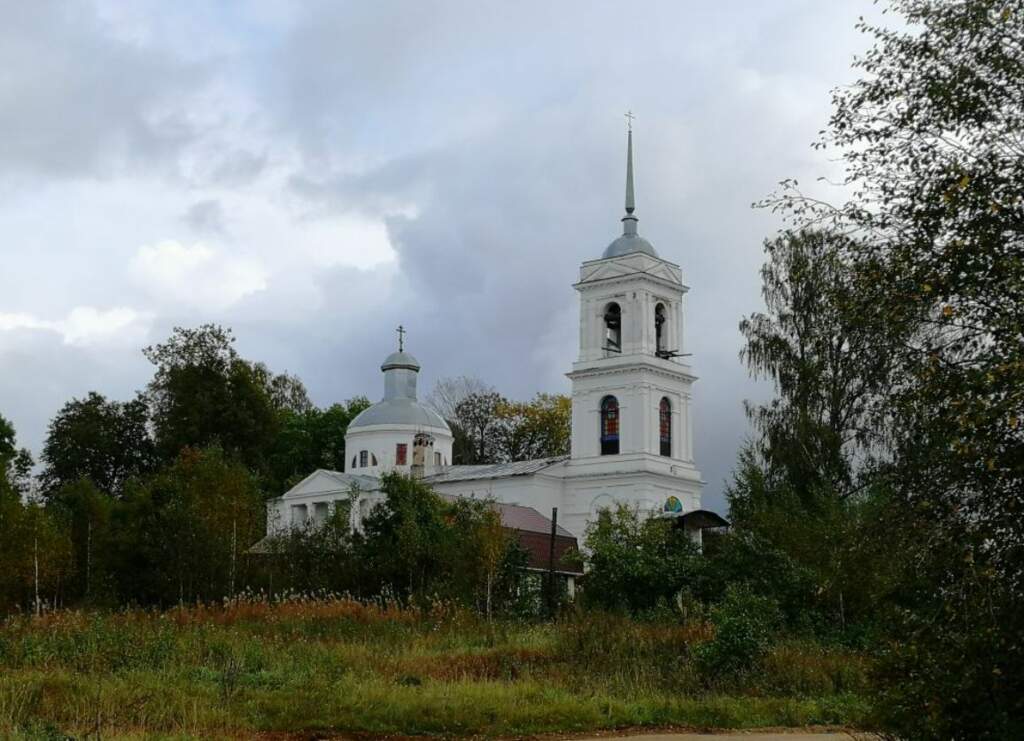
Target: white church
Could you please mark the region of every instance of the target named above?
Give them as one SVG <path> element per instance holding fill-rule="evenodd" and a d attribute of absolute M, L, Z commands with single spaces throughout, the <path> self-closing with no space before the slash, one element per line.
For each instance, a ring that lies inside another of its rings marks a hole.
<path fill-rule="evenodd" d="M 680 519 L 678 523 L 699 540 L 701 529 L 727 524 L 718 515 L 701 509 L 702 480 L 693 457 L 692 386 L 696 378 L 685 359 L 683 298 L 687 290 L 679 266 L 659 256 L 652 245 L 638 234 L 633 185 L 632 132 L 628 132 L 626 192 L 623 233 L 606 248 L 600 258 L 583 262 L 575 288 L 580 300 L 579 355 L 570 372 L 572 416 L 571 452 L 568 456 L 495 465 L 452 465 L 453 433 L 440 414 L 417 400 L 418 361 L 402 347 L 383 361 L 384 391 L 383 399 L 365 410 L 350 423 L 346 433 L 347 472 L 318 470 L 278 498 L 268 501 L 268 536 L 323 521 L 342 503 L 348 508 L 353 491 L 358 493 L 350 510 L 351 526 L 357 529 L 371 509 L 384 499 L 378 477 L 392 470 L 419 477 L 442 496 L 486 498 L 498 503 L 506 528 L 532 527 L 534 533 L 551 526 L 547 517 L 556 507 L 559 537 L 581 540 L 600 509 L 624 502 L 643 511 Z"/>

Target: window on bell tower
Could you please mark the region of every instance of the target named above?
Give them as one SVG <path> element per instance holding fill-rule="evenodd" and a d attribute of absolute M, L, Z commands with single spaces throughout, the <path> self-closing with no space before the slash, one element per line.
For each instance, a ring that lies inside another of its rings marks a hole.
<path fill-rule="evenodd" d="M 619 406 L 616 398 L 612 396 L 605 396 L 601 403 L 600 410 L 600 439 L 601 455 L 613 455 L 619 453 Z"/>
<path fill-rule="evenodd" d="M 654 317 L 656 345 L 656 354 L 660 357 L 664 355 L 668 349 L 666 346 L 666 314 L 664 304 L 658 303 L 655 308 Z"/>
<path fill-rule="evenodd" d="M 621 308 L 617 303 L 613 302 L 606 306 L 604 314 L 605 336 L 605 350 L 611 352 L 621 353 L 622 349 L 622 333 Z"/>
<path fill-rule="evenodd" d="M 671 457 L 672 449 L 671 418 L 671 404 L 667 397 L 662 397 L 659 407 L 659 425 L 660 453 L 662 456 Z"/>

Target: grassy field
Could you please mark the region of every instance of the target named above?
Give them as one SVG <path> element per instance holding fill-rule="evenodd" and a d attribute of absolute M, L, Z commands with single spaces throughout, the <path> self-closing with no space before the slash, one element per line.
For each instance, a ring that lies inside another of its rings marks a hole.
<path fill-rule="evenodd" d="M 275 605 L 252 600 L 221 607 L 177 609 L 168 612 L 58 613 L 37 618 L 13 618 L 0 626 L 0 738 L 101 737 L 248 737 L 259 731 L 358 731 L 373 734 L 514 735 L 667 725 L 707 728 L 824 725 L 859 726 L 866 716 L 864 658 L 804 643 L 780 643 L 747 671 L 724 678 L 704 677 L 692 657 L 694 648 L 710 638 L 707 626 L 640 623 L 605 615 L 576 615 L 551 624 L 499 622 L 489 625 L 470 613 L 441 606 L 422 611 L 339 600 L 293 600 Z"/>

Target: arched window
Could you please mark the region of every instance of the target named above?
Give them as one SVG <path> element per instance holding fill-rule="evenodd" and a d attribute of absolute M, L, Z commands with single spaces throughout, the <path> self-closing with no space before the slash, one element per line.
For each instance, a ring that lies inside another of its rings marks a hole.
<path fill-rule="evenodd" d="M 359 466 L 362 468 L 367 467 L 368 463 L 368 455 L 369 457 L 368 451 L 364 450 L 359 452 Z"/>
<path fill-rule="evenodd" d="M 619 453 L 619 409 L 617 399 L 612 396 L 607 396 L 602 400 L 600 408 L 600 433 L 601 455 L 611 455 Z"/>
<path fill-rule="evenodd" d="M 606 306 L 604 315 L 605 331 L 605 343 L 604 350 L 612 352 L 621 353 L 622 349 L 622 337 L 621 330 L 622 326 L 621 315 L 621 308 L 617 303 L 613 302 Z"/>
<path fill-rule="evenodd" d="M 357 457 L 353 456 L 351 467 L 353 469 L 355 469 L 357 465 Z"/>
<path fill-rule="evenodd" d="M 667 351 L 665 339 L 666 335 L 666 314 L 664 304 L 658 303 L 655 308 L 655 315 L 654 319 L 655 325 L 656 349 L 656 354 L 660 356 Z"/>
<path fill-rule="evenodd" d="M 660 454 L 663 456 L 671 457 L 672 451 L 671 416 L 671 404 L 667 397 L 662 397 L 659 407 Z"/>

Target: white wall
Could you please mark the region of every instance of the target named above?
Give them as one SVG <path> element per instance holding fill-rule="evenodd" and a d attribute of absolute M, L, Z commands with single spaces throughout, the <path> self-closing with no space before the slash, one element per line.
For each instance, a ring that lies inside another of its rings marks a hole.
<path fill-rule="evenodd" d="M 434 439 L 434 451 L 442 454 L 442 465 L 451 464 L 453 439 L 449 432 L 440 428 L 405 425 L 377 425 L 355 428 L 346 435 L 346 473 L 378 476 L 388 471 L 397 470 L 406 474 L 410 474 L 413 455 L 413 443 L 415 435 L 422 432 L 431 435 Z M 358 466 L 359 452 L 365 450 L 376 456 L 378 466 L 369 465 L 365 468 Z M 398 466 L 396 462 L 396 447 L 398 443 L 405 443 L 407 447 L 406 465 Z M 434 467 L 431 460 L 425 472 L 429 473 Z M 357 466 L 352 468 L 352 458 L 356 458 Z"/>

